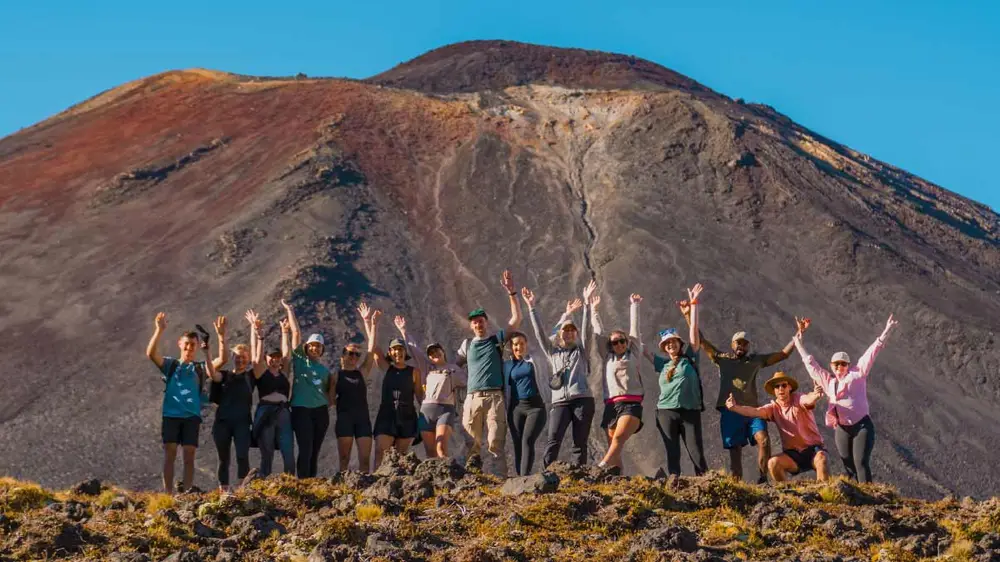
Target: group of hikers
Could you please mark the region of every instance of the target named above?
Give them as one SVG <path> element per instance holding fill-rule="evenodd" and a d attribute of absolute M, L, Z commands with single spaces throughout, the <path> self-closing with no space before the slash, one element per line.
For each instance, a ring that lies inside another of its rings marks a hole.
<path fill-rule="evenodd" d="M 591 387 L 591 344 L 604 362 L 598 371 L 604 407 L 600 424 L 609 445 L 598 466 L 612 473 L 621 473 L 625 443 L 643 427 L 644 373 L 648 363 L 657 377 L 655 424 L 665 448 L 668 475 L 680 475 L 682 444 L 698 476 L 708 470 L 702 436 L 703 399 L 700 356 L 702 349 L 717 368 L 721 382 L 717 402 L 723 446 L 729 451 L 728 468 L 736 478 L 743 478 L 742 448 L 756 444 L 760 484 L 813 470 L 821 481 L 829 476 L 827 453 L 812 410 L 822 397 L 829 402 L 824 422 L 835 430 L 835 444 L 849 478 L 871 482 L 870 460 L 875 437 L 865 385 L 874 361 L 897 322 L 890 316 L 882 333 L 855 364 L 844 351 L 833 354 L 828 371 L 803 345 L 811 320 L 797 318 L 793 339 L 780 352 L 751 352 L 751 338 L 744 330 L 733 334 L 728 351 L 715 346 L 701 334 L 699 316 L 702 285 L 696 284 L 678 304 L 688 328 L 660 330 L 656 353 L 647 349 L 639 330 L 640 294 L 630 295 L 629 330 L 605 330 L 600 319 L 598 285 L 590 281 L 580 298 L 570 300 L 552 332 L 544 331 L 534 292 L 525 287 L 518 291 L 508 270 L 500 282 L 509 295 L 510 317 L 505 327 L 491 332 L 487 313 L 480 307 L 467 314 L 470 333 L 451 358 L 443 343 L 417 344 L 401 315 L 393 320 L 398 333 L 384 351 L 377 343 L 382 312 L 362 303 L 358 308 L 367 342 L 343 345 L 336 370 L 324 365 L 325 338 L 316 332 L 304 341 L 294 309 L 284 300 L 280 347 L 265 349 L 263 320 L 252 310 L 246 311 L 250 343 L 228 347 L 226 317 L 215 319 L 218 355 L 211 357 L 209 333 L 202 328 L 180 335 L 178 358 L 163 357 L 158 346 L 166 326 L 166 314 L 158 312 L 146 355 L 158 367 L 165 385 L 162 414 L 163 484 L 168 494 L 174 491 L 174 468 L 178 447 L 182 453 L 184 473 L 178 491 L 192 489 L 203 401 L 218 404 L 211 433 L 218 451 L 218 483 L 229 490 L 231 452 L 234 447 L 238 479 L 250 477 L 249 449 L 256 446 L 260 452 L 259 477 L 271 474 L 275 451 L 281 451 L 284 472 L 304 478 L 317 476 L 319 454 L 330 425 L 330 408 L 334 408 L 340 471 L 347 470 L 352 450 L 356 450 L 359 471 L 378 467 L 389 448 L 404 453 L 419 438 L 428 457 L 449 457 L 449 441 L 459 419 L 466 436 L 469 462 L 493 458 L 506 477 L 506 440 L 510 432 L 516 475 L 528 475 L 535 469 L 535 444 L 548 426 L 542 466 L 557 460 L 567 430 L 571 435 L 571 464 L 585 465 L 596 402 Z M 798 381 L 780 371 L 763 384 L 772 401 L 760 406 L 756 380 L 761 369 L 785 361 L 796 349 L 814 386 L 810 392 L 800 393 Z M 384 371 L 377 414 L 372 424 L 367 397 L 372 368 Z M 533 357 L 522 324 L 521 299 L 526 304 L 539 357 Z M 766 422 L 773 422 L 780 436 L 782 452 L 772 457 Z M 542 385 L 552 390 L 549 405 L 543 400 Z M 573 316 L 583 310 L 579 325 Z M 254 389 L 258 406 L 252 412 Z"/>

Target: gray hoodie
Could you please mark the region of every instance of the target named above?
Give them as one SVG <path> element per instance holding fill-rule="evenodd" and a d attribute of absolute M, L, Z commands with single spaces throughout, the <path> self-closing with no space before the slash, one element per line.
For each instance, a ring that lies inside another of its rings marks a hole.
<path fill-rule="evenodd" d="M 606 343 L 604 350 L 604 370 L 602 380 L 603 399 L 607 402 L 612 399 L 624 396 L 643 397 L 644 393 L 640 369 L 640 364 L 643 358 L 643 348 L 641 336 L 639 332 L 639 307 L 637 303 L 630 303 L 630 334 L 628 347 L 623 357 L 617 357 Z M 602 334 L 602 327 L 598 313 L 595 310 L 593 321 L 595 339 L 599 339 Z"/>
<path fill-rule="evenodd" d="M 562 373 L 563 383 L 561 388 L 552 390 L 552 405 L 564 403 L 576 398 L 587 397 L 592 397 L 587 380 L 589 372 L 588 354 L 583 344 L 586 339 L 589 315 L 588 311 L 589 307 L 585 305 L 582 323 L 580 327 L 576 345 L 571 348 L 558 347 L 547 337 L 543 333 L 537 309 L 529 307 L 529 314 L 533 330 L 537 341 L 548 360 L 551 373 Z M 547 385 L 549 380 L 539 381 L 539 385 Z M 558 328 L 561 329 L 562 319 Z M 568 319 L 564 314 L 564 320 Z"/>

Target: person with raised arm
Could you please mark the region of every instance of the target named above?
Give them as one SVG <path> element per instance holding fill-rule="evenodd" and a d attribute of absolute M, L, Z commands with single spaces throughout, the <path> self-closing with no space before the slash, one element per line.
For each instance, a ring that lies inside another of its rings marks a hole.
<path fill-rule="evenodd" d="M 408 347 L 411 357 L 424 376 L 422 386 L 424 394 L 418 417 L 418 428 L 427 458 L 447 458 L 449 442 L 454 428 L 458 420 L 458 404 L 460 391 L 467 386 L 467 378 L 464 369 L 448 361 L 444 347 L 436 342 L 422 348 L 417 338 L 408 333 L 406 319 L 398 314 L 393 321 L 402 339 Z"/>
<path fill-rule="evenodd" d="M 373 430 L 370 417 L 367 396 L 367 382 L 374 364 L 373 348 L 376 335 L 372 320 L 374 312 L 366 303 L 362 302 L 357 309 L 363 323 L 367 341 L 365 350 L 359 344 L 351 342 L 345 345 L 340 358 L 340 368 L 334 376 L 334 398 L 337 416 L 334 429 L 338 444 L 339 471 L 347 471 L 351 450 L 356 446 L 359 472 L 369 472 L 370 468 Z"/>
<path fill-rule="evenodd" d="M 704 409 L 702 388 L 699 371 L 699 351 L 701 347 L 699 327 L 699 297 L 704 289 L 700 283 L 688 290 L 690 308 L 689 343 L 685 343 L 677 329 L 665 329 L 659 333 L 659 347 L 666 357 L 643 350 L 645 356 L 653 363 L 657 376 L 659 389 L 656 424 L 666 450 L 668 474 L 681 475 L 680 444 L 682 440 L 692 462 L 695 474 L 700 475 L 708 470 L 703 443 L 701 413 Z"/>
<path fill-rule="evenodd" d="M 827 371 L 804 347 L 803 334 L 810 324 L 810 319 L 796 319 L 798 330 L 794 342 L 810 377 L 827 397 L 829 403 L 825 418 L 826 426 L 834 428 L 836 446 L 848 476 L 857 481 L 872 482 L 870 461 L 875 439 L 875 426 L 870 416 L 867 392 L 867 380 L 877 355 L 882 350 L 889 335 L 899 323 L 890 315 L 882 333 L 869 347 L 853 367 L 849 355 L 842 351 L 835 353 L 830 360 L 831 371 Z"/>
<path fill-rule="evenodd" d="M 589 370 L 588 352 L 585 343 L 587 335 L 589 310 L 580 299 L 571 300 L 567 304 L 565 312 L 558 322 L 556 333 L 551 339 L 543 334 L 539 311 L 535 306 L 535 294 L 526 287 L 522 289 L 522 297 L 528 306 L 529 316 L 535 337 L 548 362 L 550 376 L 547 382 L 552 392 L 549 419 L 548 438 L 543 458 L 543 467 L 557 460 L 566 431 L 571 428 L 573 447 L 571 451 L 571 464 L 584 465 L 588 455 L 588 442 L 595 409 L 593 396 L 588 384 Z M 587 301 L 596 290 L 596 282 L 591 281 L 582 293 Z M 584 309 L 580 331 L 572 318 L 572 314 L 580 308 Z"/>
<path fill-rule="evenodd" d="M 818 388 L 812 392 L 802 395 L 797 393 L 798 385 L 796 380 L 779 371 L 774 374 L 765 384 L 765 390 L 776 398 L 763 407 L 739 406 L 732 393 L 727 397 L 726 408 L 743 416 L 760 418 L 774 423 L 778 429 L 783 450 L 781 454 L 769 458 L 767 466 L 772 479 L 776 482 L 785 481 L 789 475 L 815 470 L 819 481 L 828 480 L 828 458 L 813 413 L 816 403 L 823 394 Z"/>
<path fill-rule="evenodd" d="M 729 394 L 733 394 L 740 404 L 757 406 L 759 402 L 757 387 L 757 378 L 761 369 L 772 366 L 788 358 L 794 350 L 794 342 L 790 340 L 782 351 L 763 353 L 751 352 L 751 342 L 747 331 L 737 331 L 731 338 L 731 352 L 719 350 L 701 333 L 701 345 L 710 359 L 717 367 L 720 379 L 716 407 L 720 414 L 720 431 L 724 448 L 729 452 L 729 469 L 736 478 L 743 479 L 742 451 L 744 446 L 756 444 L 759 475 L 757 484 L 767 483 L 767 462 L 771 455 L 770 444 L 765 421 L 759 418 L 746 418 L 726 408 L 725 403 Z M 678 303 L 684 317 L 690 325 L 690 306 L 687 300 Z"/>
<path fill-rule="evenodd" d="M 469 313 L 468 320 L 473 337 L 462 342 L 457 354 L 457 364 L 468 369 L 468 392 L 463 411 L 463 426 L 473 440 L 469 450 L 469 460 L 475 463 L 479 455 L 485 437 L 488 450 L 497 462 L 494 471 L 500 476 L 507 476 L 505 448 L 507 428 L 504 396 L 503 363 L 502 351 L 512 332 L 518 330 L 522 321 L 519 301 L 511 272 L 504 270 L 502 278 L 502 285 L 509 295 L 511 317 L 506 327 L 493 334 L 488 333 L 488 316 L 482 308 L 478 308 Z"/>
<path fill-rule="evenodd" d="M 233 370 L 221 369 L 227 360 L 224 356 L 216 359 L 214 365 L 220 380 L 211 382 L 210 399 L 217 404 L 215 419 L 212 429 L 212 434 L 218 457 L 218 480 L 220 489 L 227 492 L 230 488 L 230 478 L 229 471 L 232 449 L 235 445 L 235 453 L 238 479 L 242 480 L 249 474 L 249 452 L 251 441 L 251 414 L 254 379 L 252 358 L 255 337 L 252 319 L 248 311 L 247 318 L 250 323 L 250 344 L 239 344 L 231 348 Z M 220 317 L 217 329 L 220 343 L 220 353 L 225 350 L 226 326 L 225 317 Z"/>
<path fill-rule="evenodd" d="M 146 350 L 146 356 L 157 366 L 165 383 L 162 412 L 161 436 L 164 449 L 163 478 L 164 491 L 169 494 L 174 493 L 174 468 L 178 446 L 182 447 L 183 467 L 182 484 L 178 491 L 189 491 L 193 488 L 194 467 L 201 421 L 201 408 L 205 382 L 208 377 L 215 381 L 218 377 L 209 350 L 207 341 L 200 342 L 197 332 L 184 332 L 178 340 L 179 358 L 163 357 L 159 350 L 159 341 L 167 327 L 166 313 L 158 312 L 154 322 L 155 328 Z M 199 346 L 203 349 L 206 361 L 196 361 L 196 353 Z M 215 323 L 218 331 L 220 323 L 218 319 Z"/>
<path fill-rule="evenodd" d="M 639 294 L 631 294 L 630 299 L 630 326 L 628 334 L 622 330 L 613 330 L 603 345 L 602 393 L 604 404 L 601 427 L 605 430 L 609 446 L 598 467 L 608 468 L 620 475 L 622 468 L 622 454 L 625 443 L 642 428 L 644 390 L 641 375 L 641 358 L 645 350 L 639 330 L 639 305 L 642 299 Z M 591 310 L 595 341 L 601 340 L 603 329 L 598 307 L 601 299 L 594 289 L 587 299 L 587 305 Z"/>
<path fill-rule="evenodd" d="M 545 405 L 539 390 L 534 361 L 528 354 L 526 335 L 520 332 L 511 332 L 509 337 L 510 345 L 510 358 L 504 361 L 503 370 L 505 385 L 505 398 L 507 405 L 507 423 L 511 436 L 514 449 L 515 471 L 518 476 L 525 476 L 531 474 L 535 458 L 535 444 L 543 432 L 546 421 L 546 412 Z M 524 300 L 531 302 L 527 295 Z"/>
<path fill-rule="evenodd" d="M 286 317 L 279 322 L 281 333 L 281 347 L 264 352 L 264 343 L 263 322 L 252 309 L 246 314 L 253 325 L 253 340 L 252 351 L 254 359 L 253 374 L 258 397 L 257 406 L 253 417 L 252 436 L 260 452 L 260 467 L 257 474 L 261 477 L 267 477 L 272 473 L 274 453 L 279 449 L 283 462 L 283 473 L 295 475 L 294 438 L 289 400 L 291 393 L 292 379 L 290 371 L 290 354 L 282 351 L 290 348 L 290 326 Z"/>
<path fill-rule="evenodd" d="M 418 407 L 423 398 L 422 377 L 421 370 L 406 363 L 410 358 L 405 341 L 399 338 L 393 338 L 389 344 L 387 357 L 376 345 L 372 351 L 376 365 L 385 371 L 382 382 L 380 403 L 374 426 L 375 440 L 375 465 L 376 469 L 380 466 L 385 452 L 391 448 L 402 454 L 407 452 L 418 432 Z M 373 325 L 377 325 L 380 314 L 376 311 L 373 316 Z"/>
<path fill-rule="evenodd" d="M 330 424 L 329 408 L 332 404 L 333 385 L 331 383 L 330 370 L 319 361 L 325 350 L 325 340 L 321 333 L 312 333 L 304 344 L 301 344 L 301 332 L 295 313 L 291 306 L 283 300 L 282 304 L 286 311 L 288 323 L 291 331 L 291 361 L 293 377 L 291 396 L 291 413 L 292 425 L 299 451 L 296 467 L 296 473 L 299 478 L 308 478 L 317 476 L 320 451 Z"/>

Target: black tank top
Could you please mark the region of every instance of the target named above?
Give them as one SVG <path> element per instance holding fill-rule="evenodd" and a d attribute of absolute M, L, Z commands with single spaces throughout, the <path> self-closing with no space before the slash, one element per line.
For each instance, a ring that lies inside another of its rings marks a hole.
<path fill-rule="evenodd" d="M 290 385 L 286 375 L 282 372 L 274 376 L 271 372 L 268 368 L 261 377 L 255 381 L 258 392 L 258 398 L 264 397 L 276 392 L 282 394 L 287 399 L 290 393 Z"/>
<path fill-rule="evenodd" d="M 253 376 L 252 371 L 247 370 L 240 373 L 224 370 L 220 372 L 223 376 L 221 397 L 215 419 L 232 420 L 238 421 L 248 419 L 250 415 L 252 402 L 252 389 L 250 380 Z"/>
<path fill-rule="evenodd" d="M 336 412 L 344 412 L 363 411 L 367 414 L 368 410 L 366 381 L 362 373 L 358 370 L 338 370 L 337 380 L 335 388 L 336 396 Z"/>
<path fill-rule="evenodd" d="M 399 411 L 415 410 L 414 401 L 415 391 L 413 379 L 413 366 L 407 366 L 401 369 L 391 366 L 387 369 L 382 385 L 381 405 Z"/>

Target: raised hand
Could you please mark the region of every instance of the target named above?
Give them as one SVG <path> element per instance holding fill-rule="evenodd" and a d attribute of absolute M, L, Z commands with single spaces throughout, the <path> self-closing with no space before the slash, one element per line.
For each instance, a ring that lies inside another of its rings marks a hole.
<path fill-rule="evenodd" d="M 583 307 L 583 300 L 577 298 L 566 302 L 566 314 L 572 314 Z"/>
<path fill-rule="evenodd" d="M 703 286 L 699 283 L 692 288 L 688 289 L 689 301 L 696 301 L 703 290 Z"/>
<path fill-rule="evenodd" d="M 263 320 L 260 319 L 255 317 L 252 325 L 256 333 L 261 334 L 261 332 L 263 325 Z"/>
<path fill-rule="evenodd" d="M 508 270 L 504 270 L 502 275 L 502 279 L 501 283 L 504 288 L 510 293 L 515 293 L 516 289 L 511 272 Z"/>
<path fill-rule="evenodd" d="M 596 292 L 597 288 L 597 284 L 595 280 L 591 280 L 585 288 L 583 292 L 583 296 L 585 301 L 589 301 L 591 296 Z"/>
<path fill-rule="evenodd" d="M 161 330 L 165 330 L 167 326 L 166 318 L 166 314 L 163 312 L 158 312 L 155 318 L 154 322 L 156 329 Z"/>
<path fill-rule="evenodd" d="M 291 310 L 291 306 L 286 300 L 282 299 L 280 302 L 281 304 L 285 309 L 290 311 Z"/>
<path fill-rule="evenodd" d="M 287 319 L 288 318 L 284 318 L 279 321 L 279 324 L 282 332 L 286 332 L 290 330 L 290 324 Z"/>
<path fill-rule="evenodd" d="M 688 317 L 690 313 L 690 301 L 688 300 L 677 301 L 678 307 L 683 316 Z"/>
<path fill-rule="evenodd" d="M 399 315 L 394 316 L 394 324 L 398 331 L 402 333 L 405 332 L 406 326 L 406 322 L 405 317 Z"/>
<path fill-rule="evenodd" d="M 382 311 L 378 310 L 374 310 L 372 313 L 371 318 L 372 323 L 375 324 L 379 321 L 382 315 Z"/>
<path fill-rule="evenodd" d="M 806 330 L 810 327 L 811 323 L 811 319 L 802 317 L 804 318 L 795 317 L 796 324 L 797 328 L 797 334 L 804 334 Z"/>
<path fill-rule="evenodd" d="M 736 402 L 732 393 L 730 393 L 725 403 L 727 409 L 731 409 L 736 406 Z"/>
<path fill-rule="evenodd" d="M 225 316 L 218 316 L 216 320 L 213 323 L 216 333 L 220 338 L 224 338 L 226 333 L 226 329 L 227 321 Z"/>
<path fill-rule="evenodd" d="M 530 289 L 526 287 L 522 287 L 521 291 L 521 295 L 530 308 L 534 308 L 535 297 L 534 293 Z"/>
<path fill-rule="evenodd" d="M 369 307 L 367 303 L 361 302 L 357 310 L 363 321 L 367 322 L 371 319 L 373 310 Z"/>
<path fill-rule="evenodd" d="M 885 329 L 886 333 L 887 332 L 898 326 L 899 322 L 895 320 L 893 315 L 891 313 L 890 316 L 887 321 Z"/>
<path fill-rule="evenodd" d="M 630 303 L 635 304 L 641 303 L 643 299 L 640 294 L 634 293 L 630 295 Z"/>
<path fill-rule="evenodd" d="M 252 309 L 248 309 L 245 314 L 245 318 L 249 324 L 254 325 L 258 317 L 257 313 Z"/>
<path fill-rule="evenodd" d="M 599 304 L 601 300 L 601 296 L 598 294 L 594 294 L 590 296 L 589 300 L 589 304 L 591 307 L 595 307 Z"/>

